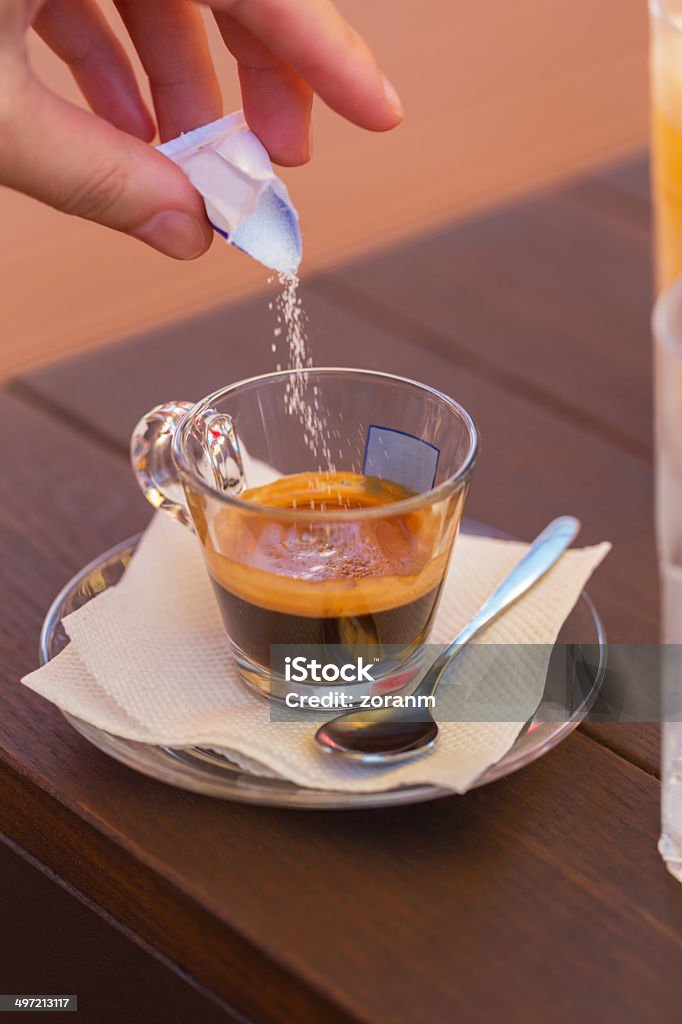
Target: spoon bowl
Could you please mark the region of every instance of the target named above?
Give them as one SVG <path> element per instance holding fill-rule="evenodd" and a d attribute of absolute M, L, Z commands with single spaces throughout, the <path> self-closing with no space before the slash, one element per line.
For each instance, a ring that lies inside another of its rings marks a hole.
<path fill-rule="evenodd" d="M 321 726 L 316 733 L 316 739 L 326 752 L 369 763 L 383 763 L 411 759 L 419 752 L 424 752 L 434 746 L 438 732 L 438 725 L 426 708 L 418 713 L 411 709 L 387 709 L 351 712 Z"/>

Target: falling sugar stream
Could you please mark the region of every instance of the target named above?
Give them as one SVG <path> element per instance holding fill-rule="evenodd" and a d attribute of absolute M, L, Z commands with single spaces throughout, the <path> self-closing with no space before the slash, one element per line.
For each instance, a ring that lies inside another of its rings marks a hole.
<path fill-rule="evenodd" d="M 300 372 L 292 372 L 286 385 L 285 402 L 287 412 L 298 419 L 303 431 L 304 442 L 317 460 L 317 469 L 335 471 L 335 465 L 332 457 L 330 432 L 317 385 L 308 383 Z M 307 318 L 299 292 L 299 279 L 297 273 L 279 273 L 278 278 L 281 290 L 274 302 L 270 304 L 276 314 L 275 339 L 284 335 L 287 350 L 287 369 L 293 371 L 309 370 L 313 365 L 307 337 Z M 277 352 L 277 343 L 273 341 L 272 350 Z M 281 370 L 282 366 L 279 361 L 276 369 Z"/>

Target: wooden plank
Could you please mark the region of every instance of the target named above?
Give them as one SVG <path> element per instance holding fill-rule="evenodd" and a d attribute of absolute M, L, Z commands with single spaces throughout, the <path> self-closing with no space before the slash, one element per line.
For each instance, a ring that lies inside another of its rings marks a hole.
<path fill-rule="evenodd" d="M 495 527 L 530 540 L 552 516 L 570 511 L 582 517 L 584 543 L 610 538 L 615 548 L 590 587 L 606 619 L 607 630 L 614 642 L 657 641 L 657 588 L 651 524 L 650 467 L 643 460 L 596 436 L 576 417 L 575 423 L 555 416 L 551 408 L 508 391 L 462 364 L 457 353 L 439 354 L 421 346 L 418 330 L 408 339 L 311 290 L 305 296 L 317 364 L 337 364 L 341 350 L 344 362 L 411 376 L 441 388 L 463 402 L 475 416 L 482 432 L 482 451 L 469 504 L 470 515 Z M 54 411 L 76 417 L 83 432 L 95 430 L 124 448 L 135 422 L 150 406 L 168 399 L 197 398 L 225 382 L 271 369 L 274 359 L 270 349 L 273 320 L 264 300 L 253 300 L 219 313 L 23 377 L 18 385 L 49 404 Z"/>
<path fill-rule="evenodd" d="M 431 1021 L 455 1012 L 464 1022 L 495 1018 L 503 1006 L 524 1006 L 524 1021 L 547 1020 L 546 1004 L 553 1005 L 551 1020 L 565 1022 L 615 1003 L 624 1022 L 656 1021 L 666 1003 L 679 995 L 680 890 L 664 871 L 655 851 L 657 784 L 618 759 L 605 763 L 601 749 L 577 738 L 539 765 L 487 791 L 426 806 L 376 814 L 298 815 L 219 804 L 137 779 L 97 754 L 67 759 L 66 772 L 81 771 L 83 799 L 101 828 L 122 827 L 135 859 L 117 853 L 80 824 L 74 832 L 62 807 L 51 815 L 34 792 L 10 823 L 56 865 L 63 876 L 167 947 L 181 942 L 185 965 L 200 962 L 199 977 L 225 987 L 226 942 L 216 922 L 201 908 L 215 899 L 220 915 L 240 922 L 256 944 L 262 940 L 304 971 L 305 981 L 344 994 L 347 1012 L 313 1017 L 306 1006 L 295 1020 Z M 277 999 L 254 944 L 250 955 L 261 971 L 251 984 Z M 292 1020 L 292 1005 L 276 1001 L 258 1020 Z M 172 872 L 173 892 L 154 880 Z M 153 875 L 142 866 L 143 855 L 153 862 Z M 32 829 L 34 813 L 41 815 L 41 829 Z M 182 897 L 182 886 L 193 889 L 191 901 Z M 243 966 L 232 957 L 231 975 Z M 57 784 L 64 780 L 64 765 L 59 765 Z M 488 985 L 491 968 L 499 985 Z"/>
<path fill-rule="evenodd" d="M 344 1022 L 350 1020 L 322 993 L 312 991 L 264 951 L 207 910 L 200 899 L 187 897 L 176 873 L 183 868 L 176 862 L 167 873 L 147 864 L 154 842 L 149 840 L 158 823 L 150 808 L 174 817 L 173 844 L 184 845 L 182 810 L 163 804 L 168 788 L 161 785 L 159 795 L 149 792 L 147 780 L 99 755 L 82 740 L 73 750 L 74 735 L 64 719 L 56 712 L 46 733 L 51 749 L 67 770 L 49 776 L 22 752 L 22 772 L 11 770 L 3 756 L 0 760 L 0 804 L 5 832 L 65 883 L 126 927 L 134 941 L 142 941 L 185 972 L 223 1004 L 242 1008 L 231 1012 L 239 1021 L 254 1020 L 268 1024 L 288 1024 L 289 1020 Z M 129 853 L 128 822 L 122 811 L 129 794 L 143 790 L 150 801 L 145 829 L 136 832 L 143 845 Z M 223 864 L 215 875 L 222 893 L 228 893 L 239 882 Z M 245 842 L 259 843 L 255 829 L 244 833 Z M 93 797 L 98 777 L 103 788 L 99 796 Z M 114 800 L 111 816 L 107 808 L 107 801 Z"/>
<path fill-rule="evenodd" d="M 625 722 L 609 724 L 587 723 L 581 727 L 582 731 L 604 745 L 615 753 L 625 758 L 656 778 L 660 778 L 661 746 L 661 728 L 659 722 Z"/>
<path fill-rule="evenodd" d="M 649 154 L 644 153 L 633 159 L 608 165 L 566 186 L 565 193 L 602 217 L 610 218 L 619 225 L 628 224 L 632 230 L 638 228 L 651 239 L 653 226 L 653 215 L 650 190 Z M 652 262 L 652 241 L 649 245 L 648 264 Z"/>
<path fill-rule="evenodd" d="M 100 1024 L 118 1024 L 122 1021 L 164 1021 L 168 1024 L 182 1024 L 197 1019 L 203 1024 L 238 1024 L 244 1021 L 195 985 L 188 974 L 179 972 L 115 924 L 36 867 L 24 852 L 0 842 L 0 923 L 4 935 L 0 973 L 4 990 L 19 993 L 73 993 L 77 995 L 80 1018 Z"/>
<path fill-rule="evenodd" d="M 639 201 L 646 206 L 651 206 L 651 186 L 649 157 L 647 153 L 642 154 L 630 160 L 616 162 L 594 172 L 593 176 L 605 182 L 610 186 Z"/>
<path fill-rule="evenodd" d="M 647 455 L 651 445 L 650 239 L 640 224 L 602 215 L 601 211 L 573 200 L 569 191 L 548 195 L 451 225 L 378 257 L 355 261 L 317 279 L 327 298 L 352 307 L 429 348 L 461 360 L 516 391 L 545 402 L 562 418 L 579 421 L 632 451 Z"/>
<path fill-rule="evenodd" d="M 629 221 L 633 225 L 638 224 L 651 235 L 652 228 L 651 175 L 649 154 L 645 153 L 638 157 L 608 165 L 579 182 L 568 190 L 572 197 L 591 206 L 596 205 L 602 214 Z M 658 723 L 624 723 L 611 725 L 586 725 L 583 730 L 618 753 L 630 759 L 655 776 L 660 774 L 660 727 Z"/>

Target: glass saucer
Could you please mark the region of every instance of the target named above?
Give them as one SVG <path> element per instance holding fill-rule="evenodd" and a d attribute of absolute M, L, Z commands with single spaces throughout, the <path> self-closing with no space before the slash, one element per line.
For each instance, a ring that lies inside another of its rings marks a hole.
<path fill-rule="evenodd" d="M 286 780 L 249 773 L 215 752 L 198 748 L 171 748 L 136 742 L 106 732 L 63 711 L 70 724 L 92 744 L 115 759 L 147 775 L 180 788 L 215 797 L 255 804 L 315 809 L 333 809 L 375 807 L 414 803 L 451 795 L 453 791 L 433 785 L 413 785 L 371 793 L 355 793 L 304 788 Z M 563 705 L 558 715 L 556 694 L 545 693 L 534 717 L 529 721 L 505 756 L 481 775 L 473 785 L 481 786 L 503 777 L 536 760 L 563 740 L 584 718 L 598 695 L 606 669 L 606 641 L 602 623 L 590 598 L 584 591 L 561 631 L 557 643 L 561 645 L 566 674 L 561 688 Z M 43 623 L 40 640 L 40 664 L 45 664 L 69 643 L 61 620 L 106 589 L 116 584 L 123 574 L 141 534 L 117 544 L 81 570 L 56 597 Z M 500 537 L 501 533 L 468 521 L 463 532 Z"/>

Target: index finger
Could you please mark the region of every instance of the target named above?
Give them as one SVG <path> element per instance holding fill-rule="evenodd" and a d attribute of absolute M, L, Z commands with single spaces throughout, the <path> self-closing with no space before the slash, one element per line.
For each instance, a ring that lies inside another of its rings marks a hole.
<path fill-rule="evenodd" d="M 395 127 L 402 118 L 402 106 L 394 88 L 382 72 L 373 53 L 365 41 L 342 17 L 330 0 L 199 0 L 217 11 L 225 11 L 267 46 L 275 55 L 295 69 L 333 110 L 359 126 L 376 131 L 383 131 Z"/>

